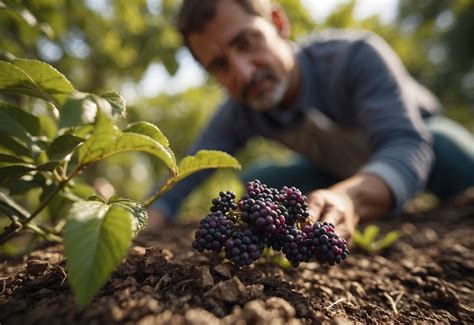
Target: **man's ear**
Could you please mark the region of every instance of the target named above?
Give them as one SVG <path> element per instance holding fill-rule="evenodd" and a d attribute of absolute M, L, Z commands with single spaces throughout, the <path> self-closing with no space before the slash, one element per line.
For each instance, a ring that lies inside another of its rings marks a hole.
<path fill-rule="evenodd" d="M 276 28 L 280 36 L 288 40 L 291 35 L 291 25 L 289 20 L 286 14 L 282 8 L 278 5 L 274 4 L 272 9 L 271 16 L 272 21 Z"/>

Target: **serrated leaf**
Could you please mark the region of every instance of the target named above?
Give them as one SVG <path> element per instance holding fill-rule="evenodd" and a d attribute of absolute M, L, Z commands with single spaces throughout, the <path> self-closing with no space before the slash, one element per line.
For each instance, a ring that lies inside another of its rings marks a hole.
<path fill-rule="evenodd" d="M 166 147 L 169 147 L 169 142 L 167 138 L 161 131 L 158 127 L 151 123 L 143 121 L 139 121 L 141 122 L 136 122 L 129 125 L 124 131 L 125 132 L 130 132 L 137 133 L 148 136 L 161 144 Z"/>
<path fill-rule="evenodd" d="M 239 163 L 235 158 L 228 154 L 224 152 L 212 150 L 199 150 L 195 156 L 188 156 L 184 158 L 179 164 L 179 172 L 177 178 L 181 180 L 182 179 L 198 171 L 211 168 L 232 168 L 239 169 L 242 167 Z"/>
<path fill-rule="evenodd" d="M 47 154 L 50 160 L 61 160 L 65 159 L 68 155 L 72 154 L 75 150 L 84 140 L 80 138 L 72 135 L 65 134 L 57 138 L 52 142 L 47 150 Z"/>
<path fill-rule="evenodd" d="M 164 185 L 154 194 L 144 201 L 144 206 L 148 207 L 158 198 L 173 187 L 177 183 L 188 176 L 194 173 L 205 169 L 218 168 L 231 168 L 240 169 L 241 167 L 239 163 L 235 158 L 224 152 L 212 150 L 199 150 L 195 156 L 187 156 L 179 163 L 178 170 L 178 174 L 167 179 Z"/>
<path fill-rule="evenodd" d="M 109 198 L 108 204 L 113 205 L 119 205 L 124 207 L 128 209 L 133 214 L 132 227 L 133 235 L 136 236 L 141 231 L 145 228 L 148 222 L 148 216 L 147 211 L 142 204 L 136 202 L 129 199 L 121 198 L 117 196 Z"/>
<path fill-rule="evenodd" d="M 125 117 L 126 113 L 126 102 L 124 98 L 119 94 L 115 92 L 108 92 L 103 94 L 99 97 L 101 97 L 106 100 L 111 104 L 112 108 L 111 116 L 115 116 L 120 117 Z"/>
<path fill-rule="evenodd" d="M 374 244 L 374 245 L 377 250 L 383 250 L 389 247 L 398 240 L 398 239 L 401 235 L 401 233 L 397 231 L 392 231 L 388 233 L 382 239 L 378 241 Z"/>
<path fill-rule="evenodd" d="M 43 99 L 57 106 L 63 104 L 68 95 L 74 91 L 74 89 L 70 82 L 58 71 L 48 64 L 37 60 L 17 59 L 11 63 L 0 61 L 0 91 L 30 96 Z"/>
<path fill-rule="evenodd" d="M 66 223 L 64 235 L 64 249 L 68 274 L 68 280 L 78 303 L 82 307 L 89 303 L 93 297 L 105 283 L 111 273 L 120 263 L 126 254 L 132 239 L 132 216 L 128 210 L 119 206 L 109 206 L 100 202 L 82 201 L 74 204 L 71 210 L 71 216 Z"/>
<path fill-rule="evenodd" d="M 128 132 L 123 133 L 106 118 L 99 113 L 93 133 L 89 139 L 78 149 L 80 164 L 85 165 L 90 163 L 110 156 L 119 153 L 129 151 L 140 151 L 149 153 L 159 158 L 175 173 L 177 168 L 175 159 L 170 150 L 151 138 L 140 134 Z"/>

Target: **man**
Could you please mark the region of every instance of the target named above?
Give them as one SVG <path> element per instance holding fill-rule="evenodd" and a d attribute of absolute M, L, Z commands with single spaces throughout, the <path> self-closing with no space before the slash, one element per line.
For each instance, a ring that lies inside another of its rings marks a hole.
<path fill-rule="evenodd" d="M 399 59 L 385 42 L 373 34 L 366 32 L 336 32 L 324 34 L 308 45 L 296 51 L 288 40 L 290 33 L 290 24 L 282 9 L 266 0 L 184 0 L 179 16 L 178 27 L 188 47 L 197 60 L 229 93 L 229 99 L 219 109 L 191 150 L 214 149 L 234 153 L 252 136 L 260 135 L 281 142 L 304 157 L 288 168 L 269 167 L 255 175 L 270 186 L 278 186 L 278 182 L 308 190 L 308 209 L 312 219 L 333 222 L 339 234 L 349 240 L 357 224 L 387 215 L 400 214 L 407 200 L 426 187 L 445 199 L 474 184 L 474 144 L 471 134 L 453 122 L 438 115 L 439 103 L 431 93 L 409 76 Z M 180 202 L 207 174 L 202 173 L 183 181 L 154 205 L 157 210 L 171 218 Z"/>

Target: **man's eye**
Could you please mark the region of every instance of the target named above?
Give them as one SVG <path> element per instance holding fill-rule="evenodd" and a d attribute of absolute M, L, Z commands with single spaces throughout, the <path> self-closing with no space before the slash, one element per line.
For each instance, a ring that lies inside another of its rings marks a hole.
<path fill-rule="evenodd" d="M 252 35 L 247 35 L 247 36 L 240 38 L 239 42 L 237 42 L 236 46 L 238 50 L 243 51 L 248 51 L 256 48 L 258 44 L 257 40 L 258 41 L 256 36 Z"/>
<path fill-rule="evenodd" d="M 218 59 L 213 62 L 209 68 L 209 71 L 213 74 L 217 74 L 217 73 L 225 71 L 227 68 L 227 61 L 224 59 Z"/>

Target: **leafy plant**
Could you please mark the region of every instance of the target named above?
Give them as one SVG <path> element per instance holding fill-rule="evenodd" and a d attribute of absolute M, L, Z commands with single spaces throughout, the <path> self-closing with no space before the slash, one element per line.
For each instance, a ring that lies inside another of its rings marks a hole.
<path fill-rule="evenodd" d="M 380 229 L 377 225 L 368 225 L 362 233 L 357 228 L 352 238 L 354 248 L 358 247 L 370 254 L 378 253 L 386 249 L 395 243 L 396 241 L 402 234 L 398 231 L 391 231 L 381 238 L 377 239 Z"/>
<path fill-rule="evenodd" d="M 4 101 L 0 101 L 0 212 L 11 220 L 0 235 L 0 245 L 28 230 L 50 241 L 63 242 L 69 282 L 79 305 L 84 306 L 90 301 L 124 257 L 133 238 L 147 224 L 146 208 L 165 192 L 187 176 L 204 169 L 223 167 L 241 168 L 237 160 L 223 152 L 202 150 L 195 155 L 186 157 L 178 163 L 166 137 L 156 125 L 142 121 L 133 123 L 123 128 L 118 126 L 126 115 L 126 102 L 118 93 L 112 92 L 99 95 L 77 91 L 63 75 L 48 64 L 36 60 L 16 59 L 10 62 L 0 61 L 0 93 L 5 94 Z M 107 200 L 94 192 L 77 177 L 90 165 L 113 155 L 131 151 L 145 152 L 163 162 L 169 170 L 169 178 L 161 188 L 142 203 L 114 196 Z M 39 203 L 31 207 L 24 204 L 26 196 L 35 196 Z"/>

